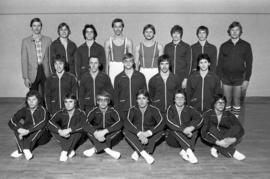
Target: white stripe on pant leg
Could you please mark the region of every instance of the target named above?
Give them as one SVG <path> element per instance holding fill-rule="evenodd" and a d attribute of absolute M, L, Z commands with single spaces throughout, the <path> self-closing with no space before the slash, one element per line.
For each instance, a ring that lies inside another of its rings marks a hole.
<path fill-rule="evenodd" d="M 160 137 L 155 140 L 155 143 L 161 139 L 165 134 L 163 132 Z"/>
<path fill-rule="evenodd" d="M 180 136 L 179 135 L 176 131 L 175 134 L 184 142 L 184 144 L 185 142 L 190 149 L 190 145 Z"/>
<path fill-rule="evenodd" d="M 210 135 L 217 140 L 219 140 L 216 136 L 215 137 L 212 133 L 208 132 L 209 136 Z"/>
<path fill-rule="evenodd" d="M 18 147 L 19 147 L 20 152 L 22 152 L 22 150 L 21 146 L 20 146 L 18 141 L 16 136 L 15 138 L 16 142 Z"/>
<path fill-rule="evenodd" d="M 112 136 L 111 137 L 112 140 L 116 135 L 120 133 L 122 131 L 119 131 L 117 132 Z"/>
<path fill-rule="evenodd" d="M 34 140 L 41 131 L 40 129 L 32 139 L 31 141 L 35 141 Z"/>
<path fill-rule="evenodd" d="M 136 148 L 136 150 L 140 152 L 140 151 L 137 147 L 126 135 L 125 133 L 125 138 L 126 136 L 127 140 L 131 142 L 134 148 Z"/>

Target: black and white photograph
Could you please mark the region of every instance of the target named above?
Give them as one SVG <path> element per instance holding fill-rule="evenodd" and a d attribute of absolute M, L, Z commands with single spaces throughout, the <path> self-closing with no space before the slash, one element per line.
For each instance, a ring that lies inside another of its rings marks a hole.
<path fill-rule="evenodd" d="M 0 179 L 87 179 L 91 178 L 104 179 L 183 179 L 245 179 L 249 178 L 270 179 L 270 142 L 269 133 L 270 123 L 268 115 L 270 107 L 270 48 L 270 1 L 266 0 L 78 0 L 9 0 L 0 2 L 0 55 L 0 141 Z"/>

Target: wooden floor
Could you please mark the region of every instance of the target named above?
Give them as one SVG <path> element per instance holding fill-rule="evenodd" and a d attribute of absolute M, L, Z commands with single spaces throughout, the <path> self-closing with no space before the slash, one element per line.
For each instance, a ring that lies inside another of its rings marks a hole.
<path fill-rule="evenodd" d="M 270 98 L 248 98 L 241 115 L 240 119 L 244 126 L 246 133 L 242 142 L 237 148 L 248 157 L 242 162 L 222 157 L 215 159 L 210 156 L 208 147 L 198 141 L 195 153 L 199 159 L 199 163 L 195 165 L 187 163 L 180 158 L 178 149 L 168 147 L 166 143 L 162 143 L 156 150 L 154 154 L 156 161 L 152 166 L 147 165 L 142 158 L 137 162 L 132 161 L 130 157 L 132 151 L 124 140 L 114 148 L 122 153 L 121 159 L 117 161 L 104 154 L 96 155 L 91 158 L 85 158 L 82 153 L 91 146 L 88 141 L 79 147 L 76 157 L 64 163 L 58 162 L 60 150 L 60 148 L 54 138 L 47 145 L 41 146 L 34 151 L 35 158 L 30 161 L 26 161 L 23 157 L 19 159 L 13 159 L 8 155 L 16 149 L 15 142 L 12 132 L 9 129 L 7 123 L 11 116 L 19 107 L 23 103 L 23 99 L 0 99 L 0 139 L 1 143 L 0 148 L 0 178 L 3 179 L 35 179 L 39 178 L 50 179 L 60 179 L 109 178 L 186 178 L 191 179 L 196 178 L 200 179 L 209 178 L 222 178 L 226 179 L 235 178 L 261 178 L 270 179 L 270 120 L 269 116 L 270 108 Z"/>

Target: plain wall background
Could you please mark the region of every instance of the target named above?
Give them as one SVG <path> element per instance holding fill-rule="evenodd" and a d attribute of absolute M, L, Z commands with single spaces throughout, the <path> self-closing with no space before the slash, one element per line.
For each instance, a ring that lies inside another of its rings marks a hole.
<path fill-rule="evenodd" d="M 211 30 L 207 41 L 214 44 L 219 48 L 220 44 L 228 40 L 227 29 L 230 23 L 235 20 L 240 22 L 243 27 L 243 33 L 242 38 L 251 43 L 252 47 L 254 60 L 253 65 L 253 71 L 247 96 L 270 96 L 269 74 L 270 60 L 270 50 L 269 46 L 270 42 L 269 34 L 270 30 L 270 3 L 266 0 L 256 1 L 246 0 L 222 0 L 218 1 L 210 0 L 180 0 L 131 0 L 127 1 L 123 0 L 60 0 L 56 1 L 40 0 L 30 0 L 24 1 L 16 0 L 0 1 L 0 52 L 1 56 L 0 63 L 0 97 L 23 97 L 27 91 L 23 83 L 21 75 L 21 63 L 20 58 L 21 42 L 22 38 L 31 35 L 31 30 L 29 24 L 31 19 L 35 17 L 41 18 L 43 25 L 42 33 L 51 37 L 54 41 L 57 37 L 57 27 L 59 23 L 64 22 L 68 23 L 71 28 L 72 33 L 70 37 L 79 47 L 84 41 L 81 31 L 86 23 L 94 24 L 98 32 L 97 42 L 103 45 L 106 38 L 112 34 L 111 21 L 116 17 L 122 18 L 125 22 L 124 34 L 131 38 L 135 46 L 143 39 L 142 32 L 142 27 L 148 23 L 155 25 L 157 31 L 156 36 L 156 40 L 163 45 L 171 41 L 169 32 L 172 26 L 176 24 L 181 25 L 184 29 L 183 41 L 193 45 L 197 40 L 195 33 L 198 26 L 205 25 Z"/>

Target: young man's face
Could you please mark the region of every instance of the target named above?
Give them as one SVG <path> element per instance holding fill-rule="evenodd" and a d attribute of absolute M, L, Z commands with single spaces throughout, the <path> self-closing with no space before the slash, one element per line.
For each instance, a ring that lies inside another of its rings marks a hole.
<path fill-rule="evenodd" d="M 123 59 L 124 68 L 128 70 L 133 68 L 134 63 L 134 59 L 132 58 L 128 58 L 124 60 Z"/>
<path fill-rule="evenodd" d="M 38 105 L 38 100 L 36 96 L 29 96 L 27 100 L 27 103 L 30 109 L 35 109 Z"/>
<path fill-rule="evenodd" d="M 121 22 L 115 22 L 113 26 L 113 30 L 115 35 L 120 36 L 122 34 L 123 30 L 123 26 Z"/>
<path fill-rule="evenodd" d="M 65 26 L 64 26 L 60 28 L 59 31 L 59 37 L 64 38 L 68 38 L 69 34 L 69 31 L 67 27 Z"/>
<path fill-rule="evenodd" d="M 144 32 L 144 36 L 146 40 L 152 40 L 153 39 L 155 35 L 153 30 L 150 28 L 146 29 Z"/>
<path fill-rule="evenodd" d="M 73 111 L 71 110 L 75 109 L 75 100 L 73 99 L 66 99 L 68 98 L 64 99 L 64 104 L 67 111 Z"/>
<path fill-rule="evenodd" d="M 169 70 L 169 61 L 167 60 L 163 61 L 160 63 L 160 71 L 164 73 L 167 73 Z"/>
<path fill-rule="evenodd" d="M 181 33 L 178 31 L 176 31 L 172 33 L 172 37 L 173 41 L 177 41 L 176 42 L 181 40 Z"/>
<path fill-rule="evenodd" d="M 237 26 L 230 29 L 230 36 L 232 39 L 236 39 L 240 38 L 240 28 Z"/>
<path fill-rule="evenodd" d="M 42 26 L 40 22 L 33 22 L 31 27 L 33 34 L 40 35 L 38 34 L 42 34 L 41 33 Z"/>
<path fill-rule="evenodd" d="M 185 103 L 185 96 L 181 93 L 179 93 L 175 95 L 175 102 L 176 106 L 181 107 L 183 107 Z"/>
<path fill-rule="evenodd" d="M 137 102 L 139 107 L 142 108 L 146 107 L 147 106 L 149 101 L 147 97 L 142 94 L 141 94 L 137 96 Z"/>
<path fill-rule="evenodd" d="M 98 71 L 99 69 L 99 62 L 98 58 L 95 58 L 91 57 L 89 61 L 89 64 L 91 72 L 94 73 Z"/>
<path fill-rule="evenodd" d="M 219 99 L 215 104 L 215 109 L 218 111 L 222 112 L 224 110 L 225 106 L 225 101 L 223 99 Z"/>
<path fill-rule="evenodd" d="M 88 41 L 93 40 L 94 40 L 94 30 L 91 28 L 87 28 L 85 32 L 85 36 L 86 40 L 90 40 Z"/>
<path fill-rule="evenodd" d="M 61 60 L 56 60 L 54 64 L 55 69 L 57 73 L 62 73 L 64 70 L 64 62 L 60 61 Z"/>
<path fill-rule="evenodd" d="M 205 30 L 199 30 L 198 35 L 197 34 L 199 41 L 205 41 L 207 38 L 207 34 Z"/>
<path fill-rule="evenodd" d="M 210 63 L 209 64 L 208 60 L 204 59 L 202 59 L 198 62 L 200 63 L 198 64 L 201 71 L 205 71 L 209 69 Z"/>
<path fill-rule="evenodd" d="M 108 107 L 109 101 L 110 101 L 108 97 L 103 96 L 99 96 L 97 100 L 97 103 L 100 109 L 106 109 Z"/>

